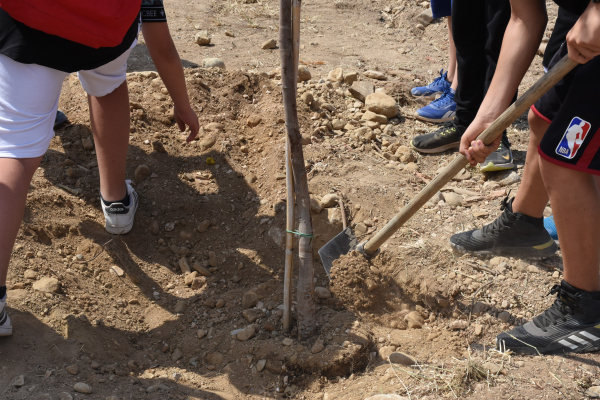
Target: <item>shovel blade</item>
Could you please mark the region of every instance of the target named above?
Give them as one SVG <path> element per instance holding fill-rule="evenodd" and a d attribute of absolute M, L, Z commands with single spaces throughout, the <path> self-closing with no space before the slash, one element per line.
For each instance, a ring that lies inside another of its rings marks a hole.
<path fill-rule="evenodd" d="M 326 272 L 328 276 L 330 276 L 330 272 L 333 262 L 340 257 L 347 254 L 357 246 L 357 240 L 355 235 L 351 228 L 348 227 L 323 246 L 318 252 Z"/>

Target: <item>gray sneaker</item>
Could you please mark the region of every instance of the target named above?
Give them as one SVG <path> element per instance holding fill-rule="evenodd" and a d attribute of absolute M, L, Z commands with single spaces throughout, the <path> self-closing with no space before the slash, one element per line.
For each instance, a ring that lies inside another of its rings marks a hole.
<path fill-rule="evenodd" d="M 6 308 L 7 295 L 5 295 L 3 299 L 0 299 L 0 337 L 4 336 L 8 336 L 12 335 L 12 326 L 10 317 L 8 315 Z"/>

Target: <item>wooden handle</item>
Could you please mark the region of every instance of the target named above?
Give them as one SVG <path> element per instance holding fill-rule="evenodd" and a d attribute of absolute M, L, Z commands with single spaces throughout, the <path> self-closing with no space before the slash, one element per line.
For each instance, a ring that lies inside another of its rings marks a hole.
<path fill-rule="evenodd" d="M 561 60 L 545 75 L 541 78 L 512 105 L 504 112 L 485 130 L 479 135 L 478 139 L 483 141 L 486 145 L 492 143 L 496 138 L 534 103 L 578 64 L 569 59 L 567 55 Z M 376 252 L 382 244 L 412 217 L 415 213 L 459 172 L 467 165 L 468 161 L 464 155 L 459 154 L 444 170 L 422 189 L 422 191 L 407 204 L 392 220 L 364 245 L 364 249 L 367 254 Z"/>

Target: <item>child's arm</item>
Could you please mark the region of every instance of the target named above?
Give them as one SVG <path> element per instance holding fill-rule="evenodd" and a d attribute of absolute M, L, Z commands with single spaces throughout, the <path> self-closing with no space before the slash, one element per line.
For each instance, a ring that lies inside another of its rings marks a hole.
<path fill-rule="evenodd" d="M 142 24 L 142 32 L 150 55 L 174 103 L 174 116 L 181 131 L 185 131 L 186 125 L 190 127 L 190 134 L 187 139 L 188 142 L 192 141 L 197 135 L 199 130 L 199 123 L 197 115 L 191 107 L 189 101 L 183 69 L 180 58 L 171 37 L 167 22 L 150 22 Z"/>

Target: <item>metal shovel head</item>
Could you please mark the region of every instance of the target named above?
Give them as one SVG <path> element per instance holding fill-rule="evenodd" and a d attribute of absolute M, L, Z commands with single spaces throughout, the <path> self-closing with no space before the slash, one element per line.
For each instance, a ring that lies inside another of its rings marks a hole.
<path fill-rule="evenodd" d="M 318 252 L 326 272 L 329 277 L 333 262 L 340 257 L 347 254 L 357 246 L 357 240 L 355 235 L 351 228 L 348 227 L 323 246 Z"/>

